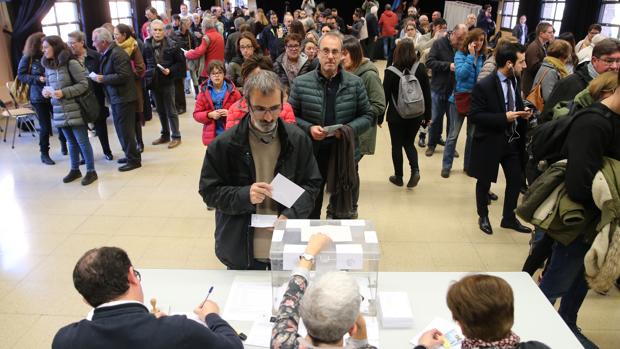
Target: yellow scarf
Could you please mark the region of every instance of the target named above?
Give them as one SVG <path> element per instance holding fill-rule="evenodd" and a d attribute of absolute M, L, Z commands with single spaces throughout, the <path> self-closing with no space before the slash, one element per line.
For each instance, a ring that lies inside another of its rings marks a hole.
<path fill-rule="evenodd" d="M 544 62 L 546 62 L 554 66 L 554 67 L 558 72 L 560 74 L 560 78 L 563 78 L 569 75 L 564 62 L 563 62 L 557 58 L 549 56 L 548 56 L 544 58 Z"/>
<path fill-rule="evenodd" d="M 137 41 L 132 37 L 130 37 L 118 45 L 120 47 L 131 57 L 137 44 Z"/>

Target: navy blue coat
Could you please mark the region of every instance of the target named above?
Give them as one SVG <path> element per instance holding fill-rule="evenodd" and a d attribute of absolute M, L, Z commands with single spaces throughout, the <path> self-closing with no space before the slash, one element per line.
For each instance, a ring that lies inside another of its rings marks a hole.
<path fill-rule="evenodd" d="M 52 349 L 86 348 L 93 349 L 138 349 L 142 348 L 157 349 L 181 348 L 192 349 L 242 349 L 243 345 L 234 329 L 217 314 L 209 314 L 206 318 L 207 328 L 195 321 L 179 315 L 162 317 L 158 319 L 150 313 L 144 305 L 136 303 L 127 303 L 114 306 L 95 309 L 92 320 L 82 320 L 61 328 L 55 336 L 52 345 Z"/>
<path fill-rule="evenodd" d="M 32 62 L 30 56 L 23 55 L 18 64 L 17 76 L 20 82 L 29 85 L 29 95 L 30 103 L 47 103 L 50 101 L 42 96 L 42 90 L 45 85 L 46 84 L 38 79 L 42 76 L 45 77 L 45 69 L 41 63 L 41 56 L 36 57 L 32 57 Z"/>

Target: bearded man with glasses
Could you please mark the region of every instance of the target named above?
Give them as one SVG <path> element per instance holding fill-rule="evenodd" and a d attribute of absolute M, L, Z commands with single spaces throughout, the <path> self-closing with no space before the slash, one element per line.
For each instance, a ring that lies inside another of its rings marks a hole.
<path fill-rule="evenodd" d="M 295 125 L 287 124 L 278 118 L 284 103 L 284 90 L 276 74 L 270 71 L 262 70 L 253 74 L 245 81 L 244 90 L 249 112 L 239 123 L 216 138 L 207 148 L 199 184 L 199 192 L 207 206 L 216 208 L 215 247 L 216 256 L 230 269 L 247 269 L 264 270 L 270 268 L 269 253 L 273 228 L 251 228 L 251 214 L 277 215 L 279 219 L 305 219 L 310 215 L 321 183 L 321 177 L 313 155 L 311 140 Z M 303 193 L 289 209 L 273 200 L 271 183 L 276 174 L 280 174 L 304 189 Z"/>

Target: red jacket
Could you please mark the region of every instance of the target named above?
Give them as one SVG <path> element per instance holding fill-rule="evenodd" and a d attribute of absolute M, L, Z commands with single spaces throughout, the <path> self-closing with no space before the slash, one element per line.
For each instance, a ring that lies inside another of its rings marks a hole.
<path fill-rule="evenodd" d="M 227 130 L 233 127 L 238 124 L 241 120 L 248 112 L 247 102 L 245 98 L 241 98 L 237 103 L 235 103 L 229 108 L 229 112 L 226 120 L 226 124 L 225 129 Z M 292 124 L 296 122 L 295 116 L 293 110 L 291 106 L 288 102 L 284 102 L 283 108 L 279 116 L 284 122 Z"/>
<path fill-rule="evenodd" d="M 206 31 L 199 47 L 195 49 L 191 50 L 186 53 L 186 58 L 190 60 L 197 60 L 204 56 L 205 60 L 204 68 L 201 73 L 201 77 L 208 78 L 208 65 L 211 61 L 216 60 L 224 62 L 224 55 L 225 45 L 223 36 L 215 29 L 211 28 Z M 205 37 L 209 39 L 209 44 L 206 43 Z"/>
<path fill-rule="evenodd" d="M 216 136 L 216 124 L 215 120 L 208 117 L 207 114 L 215 110 L 214 105 L 207 87 L 209 80 L 206 80 L 200 87 L 200 92 L 197 98 L 193 115 L 194 119 L 198 122 L 204 124 L 203 129 L 202 140 L 204 145 L 206 146 L 210 144 Z M 226 79 L 227 89 L 224 97 L 222 109 L 229 109 L 237 101 L 242 98 L 241 94 L 230 80 Z M 224 119 L 224 121 L 226 125 L 228 120 Z"/>
<path fill-rule="evenodd" d="M 396 29 L 395 29 L 399 22 L 398 17 L 394 12 L 390 10 L 386 10 L 382 14 L 378 23 L 381 28 L 381 37 L 393 36 L 397 35 L 396 34 Z"/>

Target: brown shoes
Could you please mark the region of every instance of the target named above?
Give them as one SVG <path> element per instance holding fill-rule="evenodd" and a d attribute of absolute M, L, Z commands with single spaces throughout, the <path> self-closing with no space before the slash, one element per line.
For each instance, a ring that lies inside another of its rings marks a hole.
<path fill-rule="evenodd" d="M 157 145 L 164 144 L 170 142 L 170 140 L 165 138 L 160 137 L 152 142 L 152 145 Z"/>
<path fill-rule="evenodd" d="M 171 149 L 176 147 L 180 145 L 181 143 L 181 139 L 175 138 L 176 139 L 172 139 L 168 145 L 168 148 Z"/>

